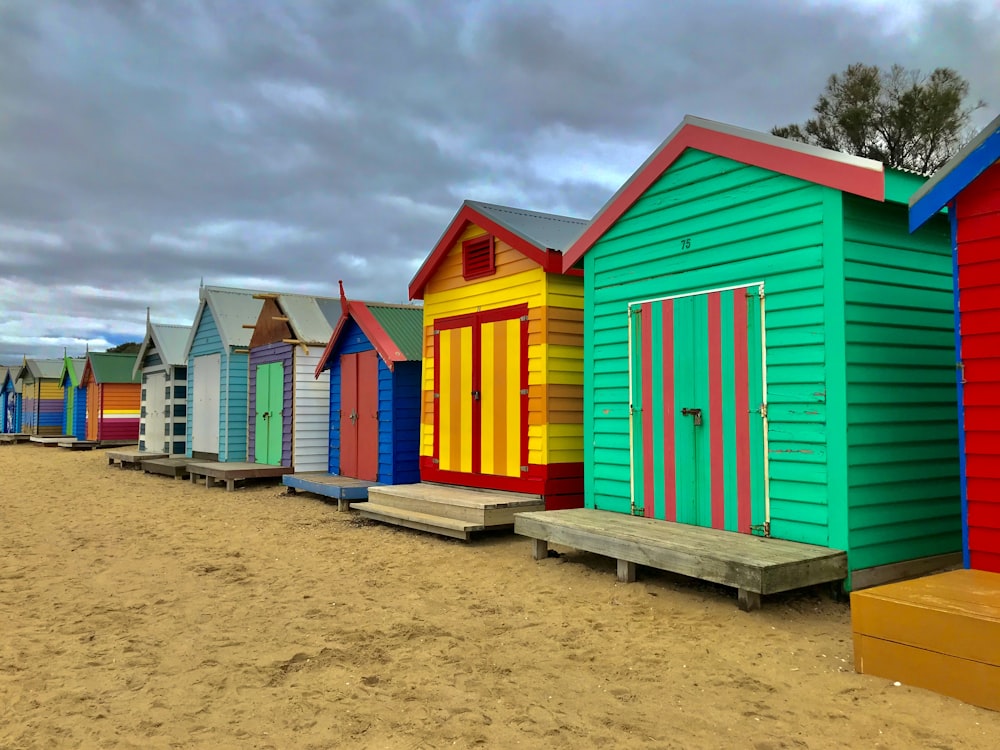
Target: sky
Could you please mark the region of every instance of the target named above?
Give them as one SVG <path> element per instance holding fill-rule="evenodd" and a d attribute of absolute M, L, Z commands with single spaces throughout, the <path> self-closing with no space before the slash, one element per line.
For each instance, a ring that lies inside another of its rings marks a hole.
<path fill-rule="evenodd" d="M 854 62 L 921 69 L 950 66 L 971 82 L 971 99 L 987 102 L 973 123 L 981 128 L 1000 111 L 1000 4 L 994 0 L 629 0 L 467 0 L 87 0 L 0 0 L 0 363 L 93 350 L 144 336 L 147 306 L 155 322 L 190 324 L 197 309 L 199 284 L 334 296 L 341 278 L 350 297 L 406 303 L 407 285 L 466 198 L 589 219 L 688 113 L 762 131 L 807 118 L 829 75 Z"/>

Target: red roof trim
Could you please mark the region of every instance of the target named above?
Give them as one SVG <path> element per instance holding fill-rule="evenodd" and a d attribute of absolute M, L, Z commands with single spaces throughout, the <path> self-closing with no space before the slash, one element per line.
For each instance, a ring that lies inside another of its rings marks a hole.
<path fill-rule="evenodd" d="M 871 169 L 782 146 L 750 139 L 686 123 L 631 179 L 617 197 L 600 214 L 564 254 L 562 267 L 565 271 L 571 268 L 680 156 L 686 148 L 692 148 L 881 202 L 884 202 L 884 171 Z"/>
<path fill-rule="evenodd" d="M 365 302 L 353 300 L 348 302 L 320 358 L 314 373 L 314 377 L 318 378 L 322 371 L 328 368 L 328 361 L 349 318 L 353 317 L 378 354 L 392 371 L 395 362 L 407 361 L 407 357 L 401 352 L 395 342 L 378 322 Z"/>
<path fill-rule="evenodd" d="M 463 205 L 452 221 L 448 228 L 410 283 L 408 289 L 410 299 L 423 299 L 424 289 L 468 224 L 474 224 L 506 242 L 513 248 L 551 273 L 562 273 L 561 254 L 537 246 L 467 205 Z"/>

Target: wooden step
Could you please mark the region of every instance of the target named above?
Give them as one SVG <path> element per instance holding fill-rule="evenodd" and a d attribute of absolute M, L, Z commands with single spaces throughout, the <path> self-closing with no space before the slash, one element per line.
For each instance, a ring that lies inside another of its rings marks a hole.
<path fill-rule="evenodd" d="M 359 512 L 363 517 L 378 521 L 461 539 L 468 541 L 471 532 L 484 530 L 483 524 L 472 523 L 441 516 L 371 502 L 351 503 L 351 508 Z"/>
<path fill-rule="evenodd" d="M 544 502 L 539 496 L 424 483 L 417 484 L 371 487 L 369 491 L 369 500 L 384 506 L 472 523 L 487 527 L 513 526 L 514 514 L 520 512 L 544 510 Z"/>

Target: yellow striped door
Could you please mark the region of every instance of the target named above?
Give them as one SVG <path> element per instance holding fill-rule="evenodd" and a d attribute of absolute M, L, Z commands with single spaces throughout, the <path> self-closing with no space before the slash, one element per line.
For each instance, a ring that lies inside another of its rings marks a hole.
<path fill-rule="evenodd" d="M 512 477 L 520 477 L 521 415 L 521 352 L 520 319 L 484 323 L 481 328 L 480 388 L 481 402 L 481 473 Z"/>
<path fill-rule="evenodd" d="M 438 357 L 437 364 L 440 381 L 438 395 L 439 423 L 438 427 L 439 445 L 439 468 L 444 471 L 472 472 L 473 403 L 472 398 L 473 359 L 472 354 L 473 326 L 440 330 L 438 334 Z"/>

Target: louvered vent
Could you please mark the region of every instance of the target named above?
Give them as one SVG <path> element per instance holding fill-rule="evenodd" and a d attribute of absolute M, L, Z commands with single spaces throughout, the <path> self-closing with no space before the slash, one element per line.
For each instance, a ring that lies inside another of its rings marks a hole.
<path fill-rule="evenodd" d="M 494 246 L 492 234 L 470 240 L 464 242 L 462 247 L 463 259 L 463 275 L 466 280 L 492 275 L 495 271 L 494 258 Z"/>

